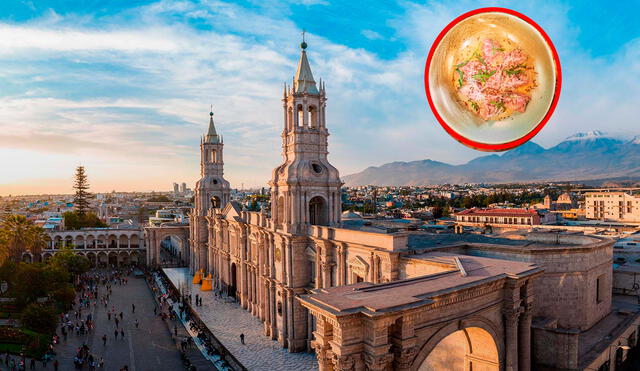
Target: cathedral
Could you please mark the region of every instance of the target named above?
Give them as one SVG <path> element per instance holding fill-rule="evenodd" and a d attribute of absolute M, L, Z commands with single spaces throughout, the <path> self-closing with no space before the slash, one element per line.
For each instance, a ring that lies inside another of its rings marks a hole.
<path fill-rule="evenodd" d="M 320 236 L 311 236 L 312 226 L 336 226 L 340 223 L 341 207 L 341 182 L 338 171 L 328 161 L 328 131 L 326 125 L 326 92 L 322 82 L 316 83 L 306 53 L 307 46 L 304 41 L 301 45 L 301 55 L 292 86 L 285 86 L 283 97 L 284 119 L 282 134 L 282 147 L 283 163 L 274 169 L 271 181 L 271 214 L 242 211 L 240 206 L 230 201 L 230 186 L 223 176 L 223 140 L 216 132 L 212 111 L 208 131 L 201 141 L 201 178 L 195 186 L 195 207 L 190 217 L 190 267 L 192 271 L 201 270 L 211 273 L 214 279 L 214 286 L 237 298 L 241 305 L 263 321 L 266 335 L 276 339 L 293 352 L 309 350 L 313 319 L 295 298 L 311 289 L 345 281 L 330 256 L 334 248 L 325 247 Z M 320 254 L 324 254 L 325 259 L 319 259 Z"/>
<path fill-rule="evenodd" d="M 621 361 L 626 358 L 625 350 L 637 345 L 640 311 L 627 309 L 624 315 L 618 315 L 620 306 L 612 297 L 612 239 L 532 228 L 493 236 L 454 232 L 435 233 L 378 229 L 341 212 L 341 182 L 338 171 L 328 162 L 328 131 L 326 123 L 326 91 L 323 82 L 315 82 L 307 56 L 307 45 L 304 41 L 292 86 L 285 85 L 283 96 L 282 163 L 272 171 L 270 211 L 247 211 L 230 199 L 230 186 L 223 173 L 223 138 L 217 133 L 211 111 L 208 131 L 201 139 L 201 177 L 195 188 L 195 206 L 190 214 L 188 259 L 191 274 L 200 271 L 212 278 L 213 287 L 237 299 L 241 306 L 262 321 L 264 334 L 292 352 L 315 351 L 320 370 L 427 370 L 436 369 L 497 370 L 570 369 L 610 369 L 612 353 Z M 601 323 L 615 323 L 616 332 L 609 334 L 606 342 L 592 344 L 585 340 L 600 337 Z M 155 256 L 159 255 L 158 238 L 150 239 Z"/>

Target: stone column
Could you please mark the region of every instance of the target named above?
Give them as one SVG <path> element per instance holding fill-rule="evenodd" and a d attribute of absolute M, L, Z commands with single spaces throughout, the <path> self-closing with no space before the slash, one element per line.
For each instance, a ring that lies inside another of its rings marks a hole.
<path fill-rule="evenodd" d="M 519 367 L 519 371 L 529 371 L 531 368 L 531 333 L 532 313 L 530 309 L 525 309 L 525 310 L 520 317 L 519 324 Z"/>
<path fill-rule="evenodd" d="M 393 353 L 390 352 L 391 345 L 389 341 L 388 331 L 389 327 L 385 321 L 372 321 L 364 325 L 371 329 L 367 334 L 364 340 L 364 361 L 367 370 L 374 371 L 383 371 L 388 370 L 390 365 L 394 358 Z"/>
<path fill-rule="evenodd" d="M 263 308 L 264 332 L 265 336 L 271 336 L 271 323 L 272 321 L 270 307 L 269 307 L 271 300 L 270 295 L 269 284 L 268 280 L 264 279 L 264 290 L 265 298 L 263 304 L 262 303 Z"/>
<path fill-rule="evenodd" d="M 321 264 L 322 270 L 322 287 L 326 288 L 331 287 L 331 278 L 332 268 L 334 264 L 330 262 L 326 262 Z"/>
<path fill-rule="evenodd" d="M 523 287 L 522 294 L 522 304 L 519 325 L 519 371 L 529 371 L 531 368 L 531 327 L 533 312 L 533 303 L 534 302 L 532 281 L 528 281 Z"/>
<path fill-rule="evenodd" d="M 324 265 L 321 261 L 320 250 L 318 246 L 317 245 L 318 250 L 316 254 L 316 258 L 314 263 L 315 265 L 315 287 L 316 289 L 324 287 L 323 285 L 322 276 L 322 266 Z"/>
<path fill-rule="evenodd" d="M 503 311 L 504 317 L 505 329 L 506 371 L 518 371 L 518 353 L 519 349 L 518 344 L 518 321 L 519 313 L 518 309 L 514 309 L 508 308 Z"/>
<path fill-rule="evenodd" d="M 334 371 L 334 366 L 332 361 L 333 355 L 331 349 L 330 341 L 333 339 L 333 328 L 331 324 L 319 315 L 316 319 L 316 331 L 314 331 L 314 339 L 311 343 L 311 345 L 315 351 L 318 361 L 319 371 Z"/>
<path fill-rule="evenodd" d="M 277 302 L 275 290 L 275 282 L 270 282 L 269 292 L 270 294 L 269 304 L 270 308 L 271 328 L 271 340 L 277 340 L 277 321 L 276 302 Z"/>
<path fill-rule="evenodd" d="M 341 286 L 341 285 L 345 285 L 344 275 L 345 255 L 344 246 L 338 244 L 337 249 L 337 260 L 336 285 Z"/>

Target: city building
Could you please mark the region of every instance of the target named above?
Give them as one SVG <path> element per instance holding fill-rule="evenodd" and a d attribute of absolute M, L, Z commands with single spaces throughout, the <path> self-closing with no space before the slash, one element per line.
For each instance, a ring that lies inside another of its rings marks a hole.
<path fill-rule="evenodd" d="M 178 183 L 173 183 L 173 193 L 177 195 L 179 192 L 179 187 Z"/>
<path fill-rule="evenodd" d="M 185 182 L 182 182 L 180 186 L 180 193 L 182 194 L 186 194 L 187 192 L 187 187 Z"/>
<path fill-rule="evenodd" d="M 558 231 L 534 232 L 517 230 L 499 237 L 463 233 L 459 234 L 372 228 L 353 214 L 341 214 L 342 186 L 338 171 L 328 160 L 325 87 L 313 79 L 304 41 L 292 86 L 285 86 L 283 94 L 284 119 L 282 137 L 283 163 L 272 171 L 270 210 L 249 211 L 230 199 L 228 184 L 223 178 L 222 141 L 215 131 L 212 113 L 208 131 L 201 143 L 201 177 L 196 186 L 195 206 L 190 216 L 188 251 L 180 255 L 189 262 L 189 271 L 198 277 L 230 296 L 262 322 L 264 334 L 292 352 L 315 351 L 319 370 L 411 370 L 450 369 L 453 364 L 467 370 L 596 369 L 616 369 L 637 344 L 638 307 L 612 298 L 612 239 Z M 459 213 L 460 223 L 491 224 L 529 228 L 541 222 L 537 212 L 523 209 L 475 210 Z M 160 265 L 160 243 L 173 233 L 177 244 L 183 246 L 185 227 L 171 225 L 146 228 L 150 263 Z"/>
<path fill-rule="evenodd" d="M 623 192 L 591 192 L 585 194 L 586 215 L 587 219 L 596 219 L 606 221 L 615 221 L 636 223 L 640 223 L 640 197 Z"/>
<path fill-rule="evenodd" d="M 110 265 L 147 264 L 147 252 L 142 229 L 136 228 L 128 229 L 96 228 L 92 229 L 47 231 L 48 240 L 47 245 L 42 251 L 41 258 L 45 260 L 51 257 L 64 248 L 70 248 L 74 253 L 87 257 L 93 267 Z M 30 252 L 24 252 L 23 261 L 30 262 L 39 260 Z"/>
<path fill-rule="evenodd" d="M 528 229 L 532 226 L 540 224 L 540 217 L 536 210 L 520 209 L 483 209 L 473 208 L 464 210 L 455 214 L 457 224 L 464 226 L 482 227 L 486 226 L 508 228 L 519 228 Z"/>

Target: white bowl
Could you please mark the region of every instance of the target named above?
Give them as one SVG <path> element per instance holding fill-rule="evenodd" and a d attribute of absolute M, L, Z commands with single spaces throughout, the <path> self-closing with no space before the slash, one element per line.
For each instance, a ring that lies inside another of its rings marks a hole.
<path fill-rule="evenodd" d="M 459 17 L 443 30 L 432 46 L 425 70 L 425 86 L 430 105 L 439 122 L 453 137 L 469 147 L 486 151 L 501 151 L 513 148 L 529 140 L 542 128 L 553 112 L 560 92 L 561 78 L 559 59 L 551 41 L 541 28 L 531 20 L 517 12 L 501 8 L 484 8 L 467 13 Z M 536 75 L 536 86 L 531 92 L 531 98 L 524 113 L 517 113 L 499 121 L 485 121 L 466 107 L 459 99 L 452 78 L 460 51 L 464 49 L 471 43 L 475 43 L 486 38 L 497 40 L 507 38 L 531 57 Z"/>

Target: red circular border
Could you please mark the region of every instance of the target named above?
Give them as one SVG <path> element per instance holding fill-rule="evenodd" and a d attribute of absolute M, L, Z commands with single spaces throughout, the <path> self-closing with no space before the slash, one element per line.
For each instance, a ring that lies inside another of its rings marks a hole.
<path fill-rule="evenodd" d="M 456 18 L 442 30 L 435 40 L 429 52 L 425 67 L 424 79 L 425 89 L 429 105 L 433 113 L 438 121 L 448 134 L 463 144 L 474 149 L 485 151 L 503 151 L 514 148 L 526 142 L 535 136 L 545 125 L 552 115 L 557 105 L 559 98 L 561 89 L 562 81 L 561 69 L 559 57 L 554 45 L 549 37 L 541 27 L 531 19 L 524 15 L 511 9 L 496 7 L 487 7 L 473 10 L 463 14 Z M 509 14 L 517 17 L 523 20 L 535 28 L 542 36 L 550 48 L 555 65 L 556 75 L 556 81 L 554 95 L 551 105 L 542 120 L 537 124 L 535 128 L 522 137 L 509 142 L 497 144 L 489 144 L 474 141 L 464 137 L 451 128 L 440 115 L 434 105 L 429 88 L 429 71 L 432 59 L 436 49 L 444 37 L 452 28 L 463 20 L 471 16 L 491 12 L 499 12 Z"/>

